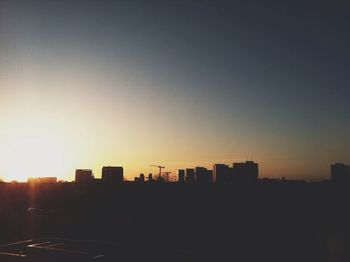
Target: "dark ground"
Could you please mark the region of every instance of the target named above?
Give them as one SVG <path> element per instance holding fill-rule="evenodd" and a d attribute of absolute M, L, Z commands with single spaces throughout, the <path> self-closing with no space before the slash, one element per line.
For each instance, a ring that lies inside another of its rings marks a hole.
<path fill-rule="evenodd" d="M 39 237 L 57 237 L 87 240 L 98 240 L 114 242 L 134 251 L 149 250 L 155 253 L 177 254 L 181 252 L 183 258 L 175 261 L 333 261 L 350 261 L 350 221 L 349 217 L 350 185 L 336 186 L 330 183 L 307 184 L 301 183 L 268 183 L 260 182 L 253 185 L 200 185 L 158 184 L 125 184 L 119 185 L 63 183 L 47 185 L 0 184 L 0 244 Z M 155 261 L 151 258 L 144 257 L 143 261 Z M 31 206 L 40 210 L 33 209 L 28 211 Z"/>

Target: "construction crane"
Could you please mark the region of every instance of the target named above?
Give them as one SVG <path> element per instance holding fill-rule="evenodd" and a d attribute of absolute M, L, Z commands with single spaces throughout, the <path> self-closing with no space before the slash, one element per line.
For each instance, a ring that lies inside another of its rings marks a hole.
<path fill-rule="evenodd" d="M 162 169 L 166 168 L 164 166 L 156 165 L 150 165 L 150 166 L 159 168 L 159 175 L 158 179 L 161 179 L 162 171 Z"/>

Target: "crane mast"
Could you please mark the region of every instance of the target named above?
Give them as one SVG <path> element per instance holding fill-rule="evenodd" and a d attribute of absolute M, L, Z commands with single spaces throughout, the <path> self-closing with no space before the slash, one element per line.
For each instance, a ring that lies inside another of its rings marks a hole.
<path fill-rule="evenodd" d="M 160 165 L 150 165 L 150 166 L 159 168 L 159 172 L 158 179 L 160 180 L 162 177 L 162 169 L 166 168 L 165 167 Z"/>

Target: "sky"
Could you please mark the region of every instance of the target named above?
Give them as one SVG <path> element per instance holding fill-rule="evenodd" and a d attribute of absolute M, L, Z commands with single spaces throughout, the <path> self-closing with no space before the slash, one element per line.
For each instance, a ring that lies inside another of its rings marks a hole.
<path fill-rule="evenodd" d="M 68 1 L 0 0 L 0 178 L 7 180 L 24 180 L 29 176 L 55 175 L 64 180 L 73 180 L 75 168 L 92 168 L 96 177 L 100 177 L 103 165 L 123 165 L 126 178 L 131 179 L 141 173 L 158 172 L 151 164 L 164 166 L 175 175 L 178 168 L 201 166 L 211 168 L 214 163 L 231 164 L 238 161 L 253 160 L 259 163 L 260 177 L 284 177 L 292 179 L 324 179 L 330 177 L 330 164 L 337 162 L 350 163 L 350 78 L 350 33 L 349 4 L 333 1 L 172 1 Z"/>

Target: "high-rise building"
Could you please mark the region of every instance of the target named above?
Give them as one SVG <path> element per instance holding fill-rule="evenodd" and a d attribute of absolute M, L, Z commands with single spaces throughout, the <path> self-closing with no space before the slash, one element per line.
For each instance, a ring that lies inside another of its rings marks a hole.
<path fill-rule="evenodd" d="M 341 182 L 350 181 L 350 166 L 342 163 L 336 163 L 332 165 L 331 166 L 331 177 L 333 181 L 337 182 Z"/>
<path fill-rule="evenodd" d="M 213 169 L 213 181 L 216 183 L 227 183 L 228 181 L 228 176 L 229 168 L 227 165 L 223 164 L 214 164 Z"/>
<path fill-rule="evenodd" d="M 204 167 L 195 167 L 195 182 L 198 183 L 202 183 L 206 180 L 205 179 L 207 173 L 207 169 Z"/>
<path fill-rule="evenodd" d="M 178 182 L 180 183 L 184 183 L 185 181 L 185 170 L 181 169 L 177 171 L 178 175 Z"/>
<path fill-rule="evenodd" d="M 257 180 L 259 172 L 258 165 L 258 164 L 252 161 L 245 161 L 247 162 L 238 163 L 234 163 L 232 169 L 232 175 L 240 182 L 244 182 L 244 183 L 248 182 L 253 182 L 256 180 Z"/>
<path fill-rule="evenodd" d="M 94 179 L 94 177 L 91 169 L 76 169 L 75 174 L 75 182 L 82 183 L 92 182 Z"/>
<path fill-rule="evenodd" d="M 106 166 L 102 168 L 102 181 L 107 182 L 123 182 L 124 178 L 123 177 L 123 167 L 117 166 Z"/>
<path fill-rule="evenodd" d="M 196 167 L 195 170 L 195 182 L 198 183 L 211 183 L 212 181 L 212 176 L 210 172 L 208 172 L 207 168 L 201 167 Z"/>
<path fill-rule="evenodd" d="M 194 169 L 190 168 L 188 168 L 184 171 L 186 172 L 185 177 L 186 183 L 194 183 L 195 181 L 195 174 Z"/>
<path fill-rule="evenodd" d="M 213 183 L 213 170 L 207 170 L 207 174 L 208 180 L 211 182 L 209 183 Z"/>

